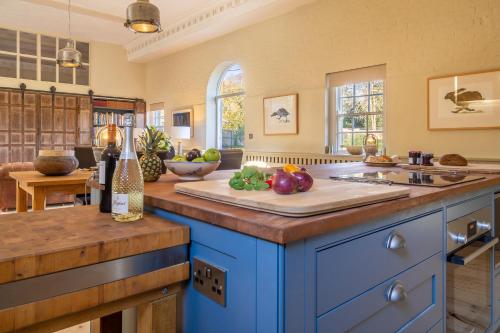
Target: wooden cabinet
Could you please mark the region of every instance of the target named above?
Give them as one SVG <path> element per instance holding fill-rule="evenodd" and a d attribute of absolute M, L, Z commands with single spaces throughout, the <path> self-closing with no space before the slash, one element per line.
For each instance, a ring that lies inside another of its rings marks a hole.
<path fill-rule="evenodd" d="M 61 94 L 41 93 L 28 91 L 24 93 L 15 89 L 2 89 L 0 93 L 0 163 L 34 161 L 40 149 L 72 149 L 76 146 L 91 146 L 91 137 L 92 125 L 90 97 Z"/>
<path fill-rule="evenodd" d="M 36 157 L 37 147 L 37 111 L 36 94 L 32 93 L 22 93 L 19 91 L 4 90 L 0 92 L 0 163 L 15 162 L 24 162 L 31 161 Z"/>
<path fill-rule="evenodd" d="M 79 100 L 78 128 L 77 132 L 78 134 L 78 146 L 92 146 L 92 114 L 90 101 L 90 97 L 80 97 Z"/>
<path fill-rule="evenodd" d="M 92 100 L 90 96 L 74 95 L 58 93 L 53 94 L 49 92 L 22 91 L 18 89 L 0 88 L 0 163 L 17 162 L 29 162 L 34 160 L 41 149 L 71 150 L 76 146 L 82 146 L 91 147 L 94 129 Z M 145 101 L 128 101 L 118 100 L 114 102 L 111 98 L 111 105 L 116 108 L 124 107 L 137 113 L 137 127 L 145 126 Z"/>

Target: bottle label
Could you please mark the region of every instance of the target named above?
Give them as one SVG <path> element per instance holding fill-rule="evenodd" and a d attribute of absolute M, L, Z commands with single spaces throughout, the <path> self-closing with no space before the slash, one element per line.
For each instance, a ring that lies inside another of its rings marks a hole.
<path fill-rule="evenodd" d="M 99 184 L 104 185 L 106 180 L 106 162 L 104 161 L 100 161 L 99 164 Z"/>
<path fill-rule="evenodd" d="M 128 194 L 124 194 L 112 193 L 112 213 L 117 214 L 127 214 L 128 212 L 129 201 Z"/>

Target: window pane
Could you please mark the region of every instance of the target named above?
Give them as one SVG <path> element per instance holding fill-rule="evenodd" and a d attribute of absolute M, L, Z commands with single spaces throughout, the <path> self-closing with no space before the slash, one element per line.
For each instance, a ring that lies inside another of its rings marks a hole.
<path fill-rule="evenodd" d="M 62 83 L 67 83 L 72 84 L 73 82 L 73 68 L 67 68 L 60 66 L 59 67 L 59 82 Z"/>
<path fill-rule="evenodd" d="M 353 136 L 353 145 L 363 146 L 364 145 L 364 141 L 366 136 L 366 133 L 354 133 Z"/>
<path fill-rule="evenodd" d="M 383 134 L 381 133 L 372 133 L 376 136 L 377 140 L 377 144 L 379 151 L 382 151 L 385 144 L 384 145 Z"/>
<path fill-rule="evenodd" d="M 15 55 L 0 54 L 0 76 L 5 77 L 7 77 L 16 78 L 17 74 L 16 60 L 17 60 Z"/>
<path fill-rule="evenodd" d="M 370 108 L 371 109 L 370 112 L 375 113 L 383 113 L 383 95 L 378 95 L 374 96 L 371 96 L 370 99 L 371 103 Z"/>
<path fill-rule="evenodd" d="M 221 95 L 231 93 L 239 92 L 243 91 L 243 74 L 241 68 L 237 65 L 233 65 L 226 70 L 223 75 L 219 84 L 219 94 Z"/>
<path fill-rule="evenodd" d="M 339 93 L 341 97 L 349 97 L 353 96 L 354 92 L 354 85 L 350 84 L 352 85 L 346 85 L 342 86 L 339 88 L 340 92 Z"/>
<path fill-rule="evenodd" d="M 353 126 L 353 131 L 360 132 L 360 131 L 365 132 L 366 132 L 367 120 L 366 116 L 355 116 L 352 118 Z"/>
<path fill-rule="evenodd" d="M 369 115 L 368 118 L 368 131 L 383 131 L 383 127 L 384 123 L 383 115 Z"/>
<path fill-rule="evenodd" d="M 58 47 L 59 49 L 64 48 L 69 40 L 70 39 L 59 38 L 59 43 Z"/>
<path fill-rule="evenodd" d="M 36 56 L 37 54 L 37 38 L 36 34 L 28 33 L 24 32 L 20 32 L 20 53 L 23 54 Z"/>
<path fill-rule="evenodd" d="M 352 118 L 351 116 L 347 116 L 345 117 L 338 117 L 338 132 L 348 132 L 352 131 Z"/>
<path fill-rule="evenodd" d="M 220 105 L 222 109 L 222 148 L 242 148 L 244 145 L 244 124 L 243 95 L 238 95 L 221 99 Z"/>
<path fill-rule="evenodd" d="M 17 51 L 17 32 L 13 30 L 4 29 L 0 28 L 0 51 L 14 52 L 15 54 Z"/>
<path fill-rule="evenodd" d="M 36 58 L 24 57 L 20 57 L 20 78 L 34 80 L 38 79 L 37 78 L 37 62 Z"/>
<path fill-rule="evenodd" d="M 89 85 L 89 70 L 88 65 L 82 65 L 82 67 L 74 69 L 76 70 L 76 84 L 81 85 Z"/>
<path fill-rule="evenodd" d="M 76 42 L 76 49 L 82 53 L 82 62 L 85 63 L 89 63 L 89 45 L 88 43 L 80 42 Z"/>
<path fill-rule="evenodd" d="M 355 86 L 355 95 L 357 96 L 364 95 L 368 95 L 369 91 L 369 86 L 368 82 L 363 82 L 359 83 L 356 83 Z"/>
<path fill-rule="evenodd" d="M 44 81 L 52 82 L 56 82 L 56 61 L 48 60 L 43 60 L 42 58 L 41 63 L 41 80 Z"/>
<path fill-rule="evenodd" d="M 340 98 L 340 108 L 338 111 L 338 113 L 344 114 L 351 113 L 353 112 L 354 102 L 353 98 Z"/>
<path fill-rule="evenodd" d="M 353 138 L 352 133 L 339 133 L 338 138 L 338 149 L 341 150 L 345 150 L 345 147 L 353 145 L 352 138 Z"/>
<path fill-rule="evenodd" d="M 42 57 L 51 58 L 55 59 L 57 50 L 56 49 L 56 38 L 54 37 L 46 36 L 42 35 L 41 38 L 41 55 Z"/>
<path fill-rule="evenodd" d="M 356 97 L 354 103 L 354 112 L 357 113 L 367 113 L 368 111 L 368 97 Z"/>
<path fill-rule="evenodd" d="M 371 93 L 374 94 L 379 93 L 383 93 L 384 91 L 384 81 L 380 80 L 376 81 L 371 82 Z"/>

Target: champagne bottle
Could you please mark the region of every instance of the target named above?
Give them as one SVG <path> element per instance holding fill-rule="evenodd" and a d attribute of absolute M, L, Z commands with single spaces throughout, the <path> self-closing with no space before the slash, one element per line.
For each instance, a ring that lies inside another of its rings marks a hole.
<path fill-rule="evenodd" d="M 111 213 L 112 199 L 112 181 L 117 162 L 120 156 L 120 151 L 116 145 L 116 124 L 110 124 L 107 129 L 108 133 L 108 146 L 102 153 L 99 165 L 99 184 L 104 187 L 101 191 L 100 202 L 100 211 L 106 213 Z"/>
<path fill-rule="evenodd" d="M 125 135 L 125 139 L 119 161 L 113 177 L 112 188 L 112 216 L 115 221 L 122 222 L 131 222 L 143 218 L 143 212 L 144 183 L 142 173 L 134 146 L 133 138 L 134 114 L 125 114 L 124 119 Z"/>

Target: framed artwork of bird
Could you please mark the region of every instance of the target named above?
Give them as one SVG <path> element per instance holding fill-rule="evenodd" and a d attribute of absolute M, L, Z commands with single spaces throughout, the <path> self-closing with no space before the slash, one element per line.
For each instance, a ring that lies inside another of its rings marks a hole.
<path fill-rule="evenodd" d="M 264 118 L 264 135 L 289 135 L 298 134 L 299 125 L 298 120 L 298 94 L 287 95 L 268 97 L 264 98 L 263 102 Z"/>
<path fill-rule="evenodd" d="M 490 70 L 490 71 L 456 74 L 430 78 L 428 80 L 428 130 L 451 130 L 500 128 L 500 70 Z"/>

